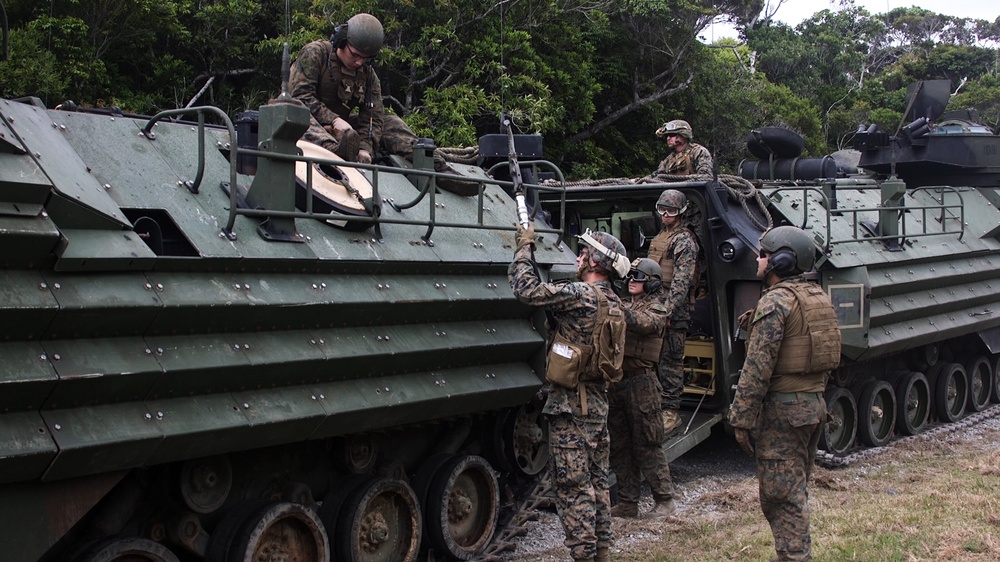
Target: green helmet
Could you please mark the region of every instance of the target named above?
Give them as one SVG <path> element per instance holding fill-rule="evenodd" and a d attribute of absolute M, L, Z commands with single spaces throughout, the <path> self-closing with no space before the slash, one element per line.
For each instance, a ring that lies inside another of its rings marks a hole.
<path fill-rule="evenodd" d="M 350 18 L 347 22 L 346 41 L 363 54 L 371 56 L 377 55 L 382 46 L 384 38 L 384 30 L 380 21 L 371 14 L 359 13 Z"/>
<path fill-rule="evenodd" d="M 662 280 L 662 267 L 655 261 L 648 258 L 638 258 L 631 263 L 631 270 L 640 272 L 647 276 Z"/>
<path fill-rule="evenodd" d="M 771 260 L 769 268 L 780 276 L 787 276 L 805 272 L 812 270 L 815 264 L 816 250 L 810 235 L 801 229 L 793 226 L 781 226 L 767 230 L 761 237 L 760 242 L 761 250 L 771 254 Z M 792 254 L 785 258 L 780 257 L 782 253 Z"/>
<path fill-rule="evenodd" d="M 693 139 L 693 132 L 689 123 L 683 120 L 673 120 L 663 124 L 662 126 L 657 129 L 655 133 L 657 137 L 664 137 L 668 135 L 679 135 L 690 141 Z"/>
<path fill-rule="evenodd" d="M 577 236 L 580 242 L 591 248 L 591 258 L 596 264 L 619 278 L 623 278 L 628 274 L 630 267 L 625 247 L 617 238 L 606 232 L 593 232 L 588 229 L 583 235 Z"/>
<path fill-rule="evenodd" d="M 674 189 L 667 189 L 662 192 L 657 201 L 656 206 L 657 213 L 661 215 L 666 214 L 669 216 L 676 216 L 685 212 L 687 208 L 687 201 L 686 197 L 681 191 Z M 672 214 L 669 209 L 676 209 Z"/>

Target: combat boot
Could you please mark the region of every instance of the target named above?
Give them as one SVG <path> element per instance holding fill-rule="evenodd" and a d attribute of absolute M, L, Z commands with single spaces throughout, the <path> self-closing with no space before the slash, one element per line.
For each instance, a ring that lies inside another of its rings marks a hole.
<path fill-rule="evenodd" d="M 653 519 L 667 517 L 671 515 L 675 512 L 676 508 L 674 501 L 671 499 L 664 501 L 656 501 L 651 511 L 643 515 L 645 519 Z"/>
<path fill-rule="evenodd" d="M 611 562 L 610 552 L 610 548 L 607 546 L 598 546 L 596 555 L 593 562 Z"/>
<path fill-rule="evenodd" d="M 627 518 L 634 518 L 638 517 L 638 506 L 636 503 L 628 502 L 619 502 L 614 506 L 612 507 L 611 512 L 612 517 Z"/>
<path fill-rule="evenodd" d="M 681 426 L 682 420 L 678 410 L 674 409 L 667 409 L 663 411 L 664 436 L 666 436 L 679 427 Z"/>
<path fill-rule="evenodd" d="M 349 129 L 344 131 L 340 138 L 336 149 L 335 154 L 346 161 L 356 162 L 358 158 L 358 154 L 360 149 L 360 143 L 361 139 L 359 134 L 353 129 Z"/>

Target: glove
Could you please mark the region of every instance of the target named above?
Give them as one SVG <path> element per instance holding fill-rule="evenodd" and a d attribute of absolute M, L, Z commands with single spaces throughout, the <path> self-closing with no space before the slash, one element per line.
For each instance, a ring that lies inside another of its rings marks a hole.
<path fill-rule="evenodd" d="M 351 124 L 344 119 L 337 117 L 334 121 L 330 127 L 334 130 L 330 132 L 336 137 L 339 138 L 341 134 L 348 130 L 352 128 Z"/>
<path fill-rule="evenodd" d="M 518 251 L 525 246 L 530 245 L 533 251 L 535 247 L 535 232 L 533 223 L 529 223 L 529 225 L 526 229 L 519 224 L 518 226 L 516 240 L 516 247 Z"/>
<path fill-rule="evenodd" d="M 359 150 L 357 160 L 360 163 L 368 164 L 372 163 L 372 157 L 370 153 L 366 150 L 362 149 L 363 150 Z"/>
<path fill-rule="evenodd" d="M 735 438 L 741 449 L 749 455 L 754 457 L 754 449 L 749 430 L 742 428 L 734 428 Z"/>

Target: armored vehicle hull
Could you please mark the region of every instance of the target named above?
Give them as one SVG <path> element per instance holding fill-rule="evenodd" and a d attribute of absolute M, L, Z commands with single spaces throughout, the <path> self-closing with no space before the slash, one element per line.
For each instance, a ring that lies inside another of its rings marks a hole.
<path fill-rule="evenodd" d="M 199 108 L 153 117 L 48 110 L 37 103 L 2 100 L 0 104 L 0 293 L 0 541 L 7 561 L 188 560 L 245 560 L 270 552 L 301 560 L 414 560 L 423 548 L 442 558 L 471 558 L 486 548 L 497 524 L 501 489 L 541 470 L 548 456 L 535 399 L 545 344 L 532 311 L 513 298 L 505 273 L 513 250 L 514 200 L 494 184 L 484 183 L 473 198 L 435 191 L 435 172 L 374 166 L 352 167 L 314 154 L 296 168 L 296 142 L 309 115 L 292 103 L 261 108 L 258 150 L 236 151 L 236 129 L 217 108 Z M 573 256 L 547 235 L 536 253 L 541 264 L 572 263 Z M 354 199 L 339 207 L 317 193 L 323 181 Z M 457 166 L 473 183 L 488 180 L 479 167 Z M 246 156 L 256 158 L 255 175 L 240 174 Z M 208 115 L 227 123 L 226 127 L 204 127 Z"/>

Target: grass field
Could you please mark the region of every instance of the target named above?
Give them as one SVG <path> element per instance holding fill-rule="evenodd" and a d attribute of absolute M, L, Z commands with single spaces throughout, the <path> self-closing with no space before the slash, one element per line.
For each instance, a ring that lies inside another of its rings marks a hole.
<path fill-rule="evenodd" d="M 943 434 L 919 436 L 900 441 L 887 450 L 851 466 L 834 469 L 816 468 L 810 485 L 813 555 L 816 562 L 864 561 L 877 562 L 1000 561 L 1000 417 L 995 416 L 971 428 Z M 614 561 L 700 562 L 723 561 L 769 561 L 774 554 L 773 540 L 758 504 L 757 481 L 745 467 L 730 474 L 716 475 L 710 466 L 704 475 L 679 485 L 677 516 L 659 520 L 614 519 L 615 544 L 611 554 Z M 548 514 L 538 523 L 557 537 L 531 553 L 519 548 L 512 560 L 539 562 L 569 560 L 555 514 Z"/>

